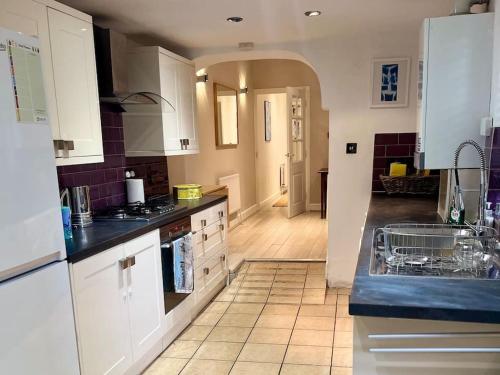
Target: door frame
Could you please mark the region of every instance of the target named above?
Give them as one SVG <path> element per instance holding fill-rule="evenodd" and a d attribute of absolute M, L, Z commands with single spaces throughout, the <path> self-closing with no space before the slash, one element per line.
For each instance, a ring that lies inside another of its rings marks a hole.
<path fill-rule="evenodd" d="M 305 154 L 305 171 L 306 177 L 305 181 L 306 187 L 305 191 L 306 193 L 306 211 L 311 211 L 310 196 L 310 185 L 311 181 L 310 170 L 310 107 L 310 86 L 288 86 L 290 87 L 305 90 L 306 99 L 305 114 L 304 118 L 306 122 L 306 126 L 305 133 L 306 139 L 304 152 Z M 254 107 L 254 139 L 255 159 L 258 159 L 257 150 L 257 128 L 255 125 L 255 115 L 257 111 L 257 107 L 258 103 L 256 99 L 259 94 L 287 94 L 286 86 L 282 88 L 256 89 L 253 90 Z M 257 204 L 260 208 L 261 197 L 259 197 L 258 189 L 259 177 L 259 172 L 257 167 L 257 163 L 255 163 Z"/>

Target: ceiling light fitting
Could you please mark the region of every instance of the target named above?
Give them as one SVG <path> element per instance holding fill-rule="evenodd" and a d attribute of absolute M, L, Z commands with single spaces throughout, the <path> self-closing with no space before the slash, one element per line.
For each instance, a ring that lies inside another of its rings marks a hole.
<path fill-rule="evenodd" d="M 237 16 L 233 16 L 228 18 L 227 17 L 226 21 L 234 23 L 238 23 L 244 20 L 242 19 L 244 18 Z"/>
<path fill-rule="evenodd" d="M 321 11 L 317 10 L 309 10 L 311 11 L 307 11 L 303 14 L 305 14 L 305 16 L 309 17 L 313 17 L 321 15 Z"/>
<path fill-rule="evenodd" d="M 206 74 L 202 75 L 196 77 L 196 82 L 199 83 L 206 83 L 208 80 L 208 75 Z"/>
<path fill-rule="evenodd" d="M 242 94 L 247 94 L 248 92 L 248 87 L 243 87 L 245 88 L 240 88 L 239 93 Z"/>

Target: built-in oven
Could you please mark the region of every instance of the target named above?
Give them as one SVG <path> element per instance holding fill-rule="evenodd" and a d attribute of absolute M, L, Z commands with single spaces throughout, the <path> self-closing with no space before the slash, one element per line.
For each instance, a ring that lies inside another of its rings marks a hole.
<path fill-rule="evenodd" d="M 190 217 L 186 217 L 170 224 L 160 227 L 161 253 L 162 272 L 164 296 L 165 313 L 167 314 L 178 305 L 192 293 L 194 286 L 194 281 L 193 248 Z"/>

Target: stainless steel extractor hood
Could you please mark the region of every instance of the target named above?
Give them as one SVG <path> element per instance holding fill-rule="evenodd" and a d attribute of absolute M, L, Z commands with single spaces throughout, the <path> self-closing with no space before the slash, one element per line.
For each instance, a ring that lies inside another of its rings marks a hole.
<path fill-rule="evenodd" d="M 94 25 L 94 36 L 96 59 L 98 85 L 100 97 L 100 102 L 120 105 L 122 112 L 135 112 L 146 113 L 148 106 L 161 106 L 162 112 L 175 112 L 175 109 L 171 103 L 157 93 L 149 92 L 129 92 L 128 87 L 127 50 L 127 40 L 126 36 L 110 29 L 104 29 Z"/>

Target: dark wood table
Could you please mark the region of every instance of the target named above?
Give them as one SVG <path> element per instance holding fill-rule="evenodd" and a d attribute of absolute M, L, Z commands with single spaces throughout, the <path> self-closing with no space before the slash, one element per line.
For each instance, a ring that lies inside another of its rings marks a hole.
<path fill-rule="evenodd" d="M 321 176 L 321 207 L 320 209 L 321 213 L 321 217 L 322 219 L 326 218 L 327 200 L 327 188 L 328 172 L 328 168 L 323 168 L 318 171 L 318 172 Z"/>

